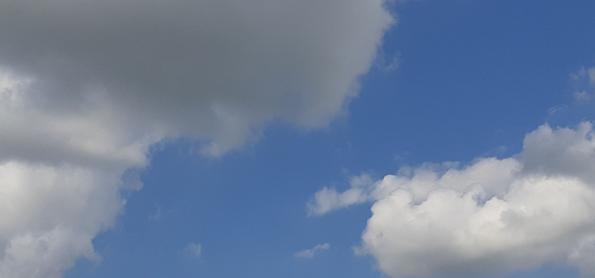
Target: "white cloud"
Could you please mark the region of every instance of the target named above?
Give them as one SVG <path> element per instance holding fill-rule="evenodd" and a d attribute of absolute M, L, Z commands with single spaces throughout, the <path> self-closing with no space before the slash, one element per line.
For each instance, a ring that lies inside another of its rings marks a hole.
<path fill-rule="evenodd" d="M 148 220 L 151 221 L 155 221 L 153 222 L 161 221 L 164 215 L 164 213 L 161 207 L 156 207 L 154 211 L 150 214 L 149 213 Z"/>
<path fill-rule="evenodd" d="M 545 125 L 530 133 L 525 138 L 523 150 L 519 155 L 507 159 L 481 158 L 462 168 L 451 163 L 439 166 L 426 166 L 402 171 L 396 175 L 389 175 L 376 182 L 368 192 L 367 198 L 373 200 L 372 213 L 362 237 L 363 242 L 360 250 L 374 257 L 382 271 L 392 277 L 428 277 L 438 275 L 442 277 L 475 277 L 479 275 L 529 269 L 548 263 L 563 263 L 578 266 L 586 276 L 595 274 L 592 267 L 595 257 L 595 143 L 591 124 L 583 123 L 575 129 L 562 128 L 554 129 Z"/>
<path fill-rule="evenodd" d="M 356 94 L 359 76 L 369 69 L 384 32 L 392 23 L 392 18 L 385 8 L 383 0 L 282 0 L 237 1 L 233 0 L 166 1 L 118 0 L 68 0 L 34 1 L 0 1 L 0 181 L 0 276 L 17 278 L 58 277 L 80 257 L 96 258 L 91 239 L 110 226 L 122 207 L 121 189 L 138 189 L 138 181 L 125 179 L 131 169 L 141 169 L 148 164 L 147 149 L 165 138 L 188 137 L 205 142 L 204 153 L 218 155 L 258 138 L 260 128 L 270 122 L 280 121 L 306 128 L 322 127 L 333 119 Z"/>
<path fill-rule="evenodd" d="M 578 72 L 572 74 L 571 77 L 575 87 L 574 97 L 576 101 L 582 103 L 586 103 L 590 102 L 594 99 L 595 95 L 595 67 L 590 68 L 586 68 L 582 67 Z"/>
<path fill-rule="evenodd" d="M 311 216 L 319 216 L 335 210 L 370 201 L 369 191 L 374 183 L 370 176 L 365 175 L 353 177 L 350 181 L 350 189 L 340 193 L 335 188 L 325 187 L 316 193 L 312 199 L 307 203 L 307 213 Z"/>
<path fill-rule="evenodd" d="M 60 277 L 63 271 L 71 266 L 80 255 L 91 259 L 96 257 L 92 245 L 92 240 L 96 234 L 109 227 L 123 204 L 119 195 L 119 173 L 109 171 L 91 170 L 83 167 L 62 165 L 48 166 L 41 164 L 37 165 L 17 162 L 0 163 L 0 255 L 0 277 Z"/>
<path fill-rule="evenodd" d="M 298 258 L 309 259 L 313 258 L 320 253 L 326 251 L 328 251 L 331 247 L 329 243 L 322 243 L 324 244 L 319 244 L 309 249 L 302 250 L 295 253 L 294 257 Z"/>
<path fill-rule="evenodd" d="M 201 257 L 203 252 L 203 248 L 201 244 L 193 242 L 192 242 L 188 244 L 184 249 L 185 254 L 191 257 L 195 258 L 199 258 Z"/>

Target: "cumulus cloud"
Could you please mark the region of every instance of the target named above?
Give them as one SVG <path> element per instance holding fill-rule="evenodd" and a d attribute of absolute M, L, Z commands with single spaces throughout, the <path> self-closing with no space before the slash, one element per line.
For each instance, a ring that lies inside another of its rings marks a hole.
<path fill-rule="evenodd" d="M 329 243 L 322 243 L 324 244 L 319 244 L 309 249 L 302 250 L 295 253 L 293 257 L 307 259 L 311 259 L 313 258 L 320 253 L 326 251 L 328 251 L 331 247 Z"/>
<path fill-rule="evenodd" d="M 79 257 L 96 258 L 92 244 L 94 236 L 111 226 L 124 201 L 119 193 L 124 189 L 139 189 L 139 182 L 129 178 L 131 169 L 141 169 L 148 164 L 147 152 L 151 145 L 166 138 L 187 137 L 203 142 L 206 154 L 219 155 L 257 138 L 262 127 L 270 122 L 284 122 L 306 128 L 324 127 L 356 95 L 359 76 L 369 69 L 385 31 L 393 22 L 382 0 L 282 0 L 237 1 L 233 0 L 166 1 L 122 0 L 58 0 L 42 1 L 25 0 L 21 1 L 0 1 L 0 222 L 0 277 L 60 277 Z"/>
<path fill-rule="evenodd" d="M 92 170 L 83 167 L 66 165 L 47 166 L 42 164 L 31 164 L 16 162 L 0 163 L 0 248 L 1 252 L 0 263 L 0 277 L 60 277 L 62 272 L 70 266 L 78 256 L 82 256 L 92 259 L 96 258 L 92 245 L 92 240 L 97 233 L 110 226 L 122 205 L 118 192 L 120 181 L 119 173 L 110 171 Z"/>
<path fill-rule="evenodd" d="M 7 65 L 13 71 L 35 81 L 39 86 L 27 93 L 28 107 L 58 116 L 69 116 L 75 109 L 96 108 L 101 105 L 109 107 L 109 115 L 120 121 L 128 121 L 126 127 L 136 126 L 142 134 L 159 131 L 167 135 L 198 135 L 211 140 L 209 152 L 218 153 L 240 144 L 266 121 L 285 120 L 306 127 L 325 125 L 355 93 L 357 77 L 368 70 L 383 33 L 392 21 L 381 0 L 362 1 L 358 0 L 293 1 L 255 0 L 250 2 L 230 0 L 170 1 L 108 0 L 55 0 L 41 2 L 27 1 L 3 1 L 0 7 L 0 65 Z"/>
<path fill-rule="evenodd" d="M 525 137 L 522 153 L 506 159 L 481 158 L 465 166 L 450 163 L 403 170 L 395 175 L 389 175 L 371 185 L 365 198 L 372 200 L 372 215 L 362 236 L 362 246 L 357 249 L 374 257 L 382 271 L 392 277 L 476 277 L 482 275 L 529 269 L 548 263 L 563 263 L 579 267 L 585 275 L 593 275 L 595 256 L 595 144 L 592 124 L 584 122 L 575 129 L 563 128 L 554 129 L 547 125 L 542 126 Z"/>

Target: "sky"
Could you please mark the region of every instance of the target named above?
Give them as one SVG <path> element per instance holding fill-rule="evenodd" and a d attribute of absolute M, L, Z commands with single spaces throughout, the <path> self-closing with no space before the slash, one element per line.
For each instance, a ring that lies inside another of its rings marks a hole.
<path fill-rule="evenodd" d="M 595 139 L 592 123 L 595 115 L 595 2 L 588 0 L 561 1 L 383 0 L 169 0 L 51 0 L 47 2 L 0 0 L 0 129 L 0 277 L 16 278 L 177 277 L 258 277 L 525 278 L 591 277 L 595 276 Z"/>

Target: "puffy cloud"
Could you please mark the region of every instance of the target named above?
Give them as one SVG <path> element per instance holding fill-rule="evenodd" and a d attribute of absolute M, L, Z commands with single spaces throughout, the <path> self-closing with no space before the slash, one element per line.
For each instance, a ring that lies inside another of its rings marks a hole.
<path fill-rule="evenodd" d="M 398 190 L 373 205 L 371 217 L 363 237 L 365 248 L 376 258 L 381 269 L 392 277 L 426 276 L 441 274 L 450 277 L 474 277 L 481 273 L 502 272 L 529 268 L 550 262 L 564 261 L 582 239 L 593 234 L 595 227 L 594 207 L 595 193 L 589 186 L 575 179 L 555 177 L 534 177 L 516 180 L 503 197 L 492 197 L 482 202 L 481 191 L 460 191 L 439 188 L 431 192 L 421 203 L 415 203 L 410 191 Z"/>
<path fill-rule="evenodd" d="M 41 164 L 32 164 L 16 162 L 7 162 L 0 165 L 0 251 L 0 277 L 60 277 L 63 271 L 72 265 L 75 259 L 82 255 L 91 259 L 96 257 L 92 245 L 92 240 L 96 234 L 110 226 L 122 205 L 119 193 L 120 173 L 67 165 L 48 166 Z"/>
<path fill-rule="evenodd" d="M 131 169 L 141 169 L 148 163 L 147 152 L 151 145 L 166 138 L 189 137 L 205 143 L 204 153 L 219 155 L 257 138 L 262 127 L 268 123 L 280 121 L 306 128 L 322 127 L 342 110 L 357 91 L 359 76 L 368 70 L 385 31 L 393 22 L 382 0 L 282 0 L 239 1 L 235 0 L 164 1 L 124 0 L 58 0 L 42 1 L 0 1 L 0 180 L 0 277 L 58 277 L 80 257 L 96 258 L 91 241 L 98 233 L 110 227 L 122 206 L 121 189 L 139 188 L 138 181 L 128 178 Z"/>
<path fill-rule="evenodd" d="M 526 136 L 522 153 L 505 159 L 481 158 L 464 167 L 450 163 L 403 170 L 396 175 L 389 175 L 371 185 L 366 198 L 373 201 L 372 213 L 362 237 L 363 243 L 359 250 L 371 255 L 375 258 L 381 270 L 392 277 L 475 277 L 485 274 L 499 273 L 532 268 L 548 263 L 564 263 L 577 266 L 587 275 L 594 275 L 592 266 L 595 261 L 595 187 L 595 142 L 591 123 L 583 123 L 575 129 L 563 128 L 553 129 L 546 124 Z"/>
<path fill-rule="evenodd" d="M 437 187 L 467 190 L 475 188 L 482 182 L 482 190 L 491 194 L 498 193 L 500 184 L 510 182 L 513 173 L 520 170 L 521 166 L 517 160 L 513 159 L 500 160 L 493 158 L 487 158 L 478 161 L 474 164 L 462 169 L 452 168 L 458 164 L 450 162 L 439 164 L 426 164 L 417 168 L 406 167 L 400 170 L 398 175 L 388 175 L 379 181 L 373 181 L 370 176 L 366 175 L 357 176 L 351 179 L 349 189 L 339 193 L 335 188 L 325 187 L 316 193 L 307 205 L 308 214 L 315 216 L 320 216 L 336 210 L 358 204 L 375 201 L 382 199 L 397 189 L 407 189 L 411 191 L 413 198 L 417 201 L 421 200 Z"/>
<path fill-rule="evenodd" d="M 28 93 L 31 108 L 59 115 L 73 113 L 73 107 L 97 106 L 96 102 L 104 102 L 114 119 L 130 121 L 125 127 L 136 126 L 144 133 L 157 129 L 171 136 L 194 135 L 213 140 L 208 151 L 217 154 L 240 144 L 265 122 L 273 120 L 284 120 L 306 127 L 316 127 L 326 124 L 356 92 L 357 77 L 368 70 L 383 33 L 393 20 L 384 7 L 384 0 L 327 0 L 323 1 L 269 0 L 238 1 L 234 0 L 168 1 L 110 0 L 53 0 L 40 3 L 36 1 L 4 1 L 0 7 L 0 65 L 8 65 L 10 69 L 37 81 L 41 87 Z"/>
<path fill-rule="evenodd" d="M 588 183 L 595 183 L 595 142 L 593 135 L 592 124 L 587 122 L 582 122 L 576 129 L 562 128 L 555 130 L 546 125 L 541 127 L 527 135 L 524 141 L 524 149 L 520 156 L 524 166 L 524 172 L 528 173 L 546 175 L 559 175 L 575 177 L 583 180 Z"/>
<path fill-rule="evenodd" d="M 329 243 L 322 243 L 324 244 L 319 244 L 311 248 L 296 252 L 293 256 L 297 258 L 312 259 L 313 258 L 320 253 L 326 251 L 328 251 L 331 247 Z"/>

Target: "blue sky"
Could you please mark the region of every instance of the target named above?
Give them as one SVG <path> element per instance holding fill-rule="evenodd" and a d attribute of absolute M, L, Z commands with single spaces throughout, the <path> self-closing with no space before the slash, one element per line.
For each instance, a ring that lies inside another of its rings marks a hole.
<path fill-rule="evenodd" d="M 268 127 L 256 143 L 216 159 L 200 156 L 190 141 L 171 141 L 151 150 L 151 166 L 142 171 L 143 190 L 130 195 L 125 209 L 115 228 L 99 236 L 94 242 L 103 259 L 99 264 L 80 261 L 66 277 L 382 277 L 371 258 L 355 256 L 351 249 L 361 242 L 361 234 L 370 215 L 368 204 L 318 218 L 308 217 L 304 206 L 314 192 L 326 184 L 345 188 L 348 177 L 366 172 L 376 176 L 396 172 L 400 166 L 443 161 L 469 161 L 478 156 L 503 156 L 518 153 L 524 134 L 545 122 L 574 125 L 576 117 L 563 117 L 547 114 L 552 107 L 573 103 L 569 74 L 595 62 L 595 38 L 593 34 L 595 2 L 590 1 L 409 1 L 392 7 L 399 23 L 386 34 L 381 58 L 363 80 L 360 95 L 351 102 L 347 114 L 334 121 L 327 129 L 306 132 L 284 125 Z M 575 271 L 566 267 L 547 266 L 540 269 L 504 277 L 578 277 Z M 294 258 L 293 253 L 327 241 L 333 248 L 310 260 Z M 201 256 L 195 259 L 182 251 L 189 242 L 199 242 L 203 247 Z M 386 69 L 382 66 L 395 59 L 399 68 Z"/>
<path fill-rule="evenodd" d="M 571 75 L 595 65 L 595 2 L 590 0 L 546 1 L 409 0 L 387 5 L 397 22 L 384 33 L 379 52 L 371 61 L 371 68 L 361 76 L 357 96 L 349 100 L 343 111 L 334 111 L 328 123 L 302 124 L 303 115 L 283 114 L 269 121 L 254 120 L 249 125 L 256 133 L 232 132 L 206 127 L 197 132 L 186 132 L 185 122 L 176 117 L 181 136 L 170 135 L 146 147 L 146 161 L 126 164 L 125 172 L 140 177 L 142 190 L 117 189 L 125 204 L 108 217 L 113 222 L 90 236 L 97 259 L 88 259 L 82 251 L 63 275 L 68 278 L 129 277 L 397 277 L 390 267 L 379 266 L 380 255 L 358 255 L 353 251 L 363 244 L 362 236 L 372 215 L 371 207 L 383 199 L 367 200 L 321 216 L 309 215 L 308 208 L 317 192 L 327 186 L 340 192 L 348 190 L 351 177 L 365 174 L 378 181 L 402 168 L 452 161 L 468 165 L 484 157 L 504 158 L 522 156 L 525 136 L 546 123 L 573 128 L 593 116 L 593 104 L 577 101 L 575 94 L 581 85 Z M 442 273 L 435 271 L 414 277 L 441 277 L 462 273 L 460 277 L 550 278 L 579 277 L 578 268 L 561 260 L 545 260 L 504 271 L 467 272 L 463 269 Z M 44 71 L 29 70 L 43 64 L 7 58 L 19 55 L 0 47 L 0 61 L 43 77 Z M 221 155 L 205 155 L 204 144 L 220 139 L 224 150 Z M 312 248 L 319 244 L 329 244 L 308 258 L 296 256 L 297 252 Z M 304 100 L 306 113 L 317 114 L 315 98 Z M 152 84 L 152 71 L 140 77 L 132 73 L 129 78 Z M 144 125 L 122 124 L 131 134 Z M 230 135 L 248 139 L 241 143 L 225 141 Z M 118 134 L 110 143 L 119 144 L 128 140 Z M 210 119 L 210 114 L 189 114 L 193 117 Z M 116 84 L 121 81 L 110 76 L 105 79 Z M 213 85 L 216 89 L 233 90 L 223 85 Z M 242 114 L 238 114 L 252 120 L 254 113 Z M 79 59 L 77 48 L 68 48 Z M 128 110 L 135 110 L 137 106 L 123 106 Z M 128 76 L 123 64 L 121 74 Z M 0 139 L 0 163 L 3 154 Z"/>

